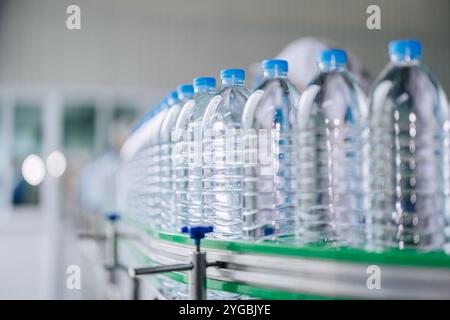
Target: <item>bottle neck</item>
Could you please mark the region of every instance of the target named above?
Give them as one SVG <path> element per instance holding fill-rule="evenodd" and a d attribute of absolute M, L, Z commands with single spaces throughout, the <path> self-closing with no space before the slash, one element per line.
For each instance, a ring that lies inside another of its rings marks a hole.
<path fill-rule="evenodd" d="M 178 103 L 180 101 L 177 99 L 170 99 L 167 104 L 169 107 L 170 107 Z"/>
<path fill-rule="evenodd" d="M 320 63 L 318 64 L 320 72 L 342 71 L 345 70 L 345 65 L 333 63 Z"/>
<path fill-rule="evenodd" d="M 422 62 L 421 61 L 419 58 L 415 58 L 411 59 L 410 57 L 406 57 L 400 58 L 393 56 L 391 56 L 390 60 L 393 65 L 404 66 L 413 66 L 418 65 Z"/>
<path fill-rule="evenodd" d="M 244 80 L 240 79 L 230 78 L 225 78 L 227 79 L 222 79 L 222 87 L 239 86 L 243 86 L 244 84 Z"/>
<path fill-rule="evenodd" d="M 195 94 L 206 93 L 213 93 L 215 90 L 215 88 L 210 86 L 205 85 L 201 85 L 199 86 L 195 86 L 194 88 L 194 92 Z"/>
<path fill-rule="evenodd" d="M 264 77 L 267 78 L 287 78 L 287 72 L 283 71 L 281 71 L 277 68 L 273 69 L 264 70 Z"/>
<path fill-rule="evenodd" d="M 192 94 L 185 94 L 187 95 L 182 94 L 180 95 L 179 96 L 180 101 L 184 102 L 190 100 L 192 98 Z"/>

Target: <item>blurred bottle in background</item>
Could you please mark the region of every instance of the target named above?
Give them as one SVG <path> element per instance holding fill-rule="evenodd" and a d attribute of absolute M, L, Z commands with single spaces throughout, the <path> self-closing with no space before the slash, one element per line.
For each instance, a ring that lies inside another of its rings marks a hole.
<path fill-rule="evenodd" d="M 161 195 L 160 200 L 161 214 L 163 218 L 162 231 L 172 233 L 177 231 L 176 203 L 175 166 L 175 149 L 173 131 L 174 131 L 177 119 L 185 103 L 192 98 L 194 90 L 193 86 L 189 84 L 179 86 L 176 93 L 177 98 L 172 105 L 161 127 L 160 136 L 161 149 L 160 168 L 161 166 L 160 175 L 161 187 L 160 191 Z M 187 296 L 187 287 L 183 284 L 166 277 L 161 277 L 162 289 L 162 295 L 169 299 L 178 299 L 178 293 L 186 291 Z M 175 98 L 175 93 L 172 93 L 173 98 Z"/>
<path fill-rule="evenodd" d="M 162 125 L 160 134 L 161 150 L 161 156 L 160 160 L 161 166 L 161 195 L 160 202 L 162 215 L 164 215 L 162 231 L 171 232 L 176 232 L 177 228 L 175 182 L 176 177 L 175 172 L 175 152 L 173 137 L 173 132 L 175 128 L 178 117 L 184 104 L 192 97 L 194 90 L 193 86 L 189 84 L 179 86 L 176 93 L 178 99 L 175 99 L 175 93 L 172 93 L 174 100 L 172 105 Z"/>
<path fill-rule="evenodd" d="M 298 243 L 326 243 L 336 245 L 349 245 L 361 247 L 365 244 L 364 217 L 367 208 L 368 186 L 367 167 L 368 163 L 367 144 L 368 129 L 367 124 L 368 110 L 364 94 L 356 82 L 346 69 L 347 56 L 345 51 L 335 49 L 323 51 L 318 58 L 319 72 L 303 93 L 300 102 L 297 117 L 297 193 L 298 198 L 296 235 Z"/>
<path fill-rule="evenodd" d="M 158 214 L 161 218 L 161 227 L 160 231 L 167 232 L 174 232 L 176 223 L 174 195 L 173 183 L 172 160 L 172 155 L 171 134 L 180 110 L 182 101 L 179 99 L 177 91 L 172 91 L 167 98 L 168 110 L 162 122 L 159 133 L 159 162 L 158 166 L 159 170 L 159 196 L 157 200 L 158 210 Z"/>
<path fill-rule="evenodd" d="M 264 81 L 249 98 L 246 104 L 242 119 L 242 125 L 245 132 L 244 147 L 245 148 L 243 230 L 245 239 L 257 239 L 269 237 L 273 239 L 292 238 L 294 230 L 295 184 L 295 172 L 294 163 L 295 159 L 293 143 L 296 111 L 300 95 L 298 91 L 287 78 L 288 64 L 285 60 L 267 60 L 263 62 L 264 76 Z"/>
<path fill-rule="evenodd" d="M 422 47 L 420 42 L 412 40 L 392 41 L 389 46 L 390 62 L 380 75 L 373 88 L 370 99 L 371 152 L 373 159 L 371 169 L 372 207 L 367 218 L 368 230 L 368 248 L 374 250 L 389 248 L 431 250 L 442 248 L 445 240 L 444 232 L 445 216 L 450 214 L 450 119 L 447 99 L 438 81 L 421 62 Z"/>
<path fill-rule="evenodd" d="M 336 43 L 329 39 L 313 37 L 308 36 L 297 39 L 286 46 L 275 58 L 288 61 L 289 67 L 289 80 L 302 92 L 306 87 L 314 78 L 319 71 L 316 61 L 317 57 L 322 51 L 332 49 L 338 47 Z M 372 81 L 371 75 L 362 62 L 349 48 L 344 48 L 347 54 L 347 70 L 362 88 L 366 94 L 369 92 Z M 250 64 L 249 71 L 250 75 L 249 77 L 252 82 L 251 88 L 254 89 L 261 84 L 264 78 L 262 69 L 259 63 Z"/>
<path fill-rule="evenodd" d="M 221 72 L 222 85 L 217 94 L 210 102 L 205 112 L 202 125 L 203 135 L 203 214 L 208 224 L 212 224 L 214 228 L 213 237 L 224 239 L 236 239 L 242 237 L 242 195 L 244 158 L 243 157 L 243 132 L 241 128 L 242 113 L 246 102 L 250 93 L 244 85 L 245 73 L 243 69 L 226 69 Z"/>
<path fill-rule="evenodd" d="M 120 184 L 119 189 L 127 194 L 119 196 L 120 202 L 123 202 L 119 206 L 126 214 L 130 218 L 140 223 L 149 223 L 149 219 L 150 211 L 149 206 L 151 202 L 150 195 L 149 185 L 154 174 L 150 165 L 153 160 L 149 158 L 150 152 L 149 148 L 154 146 L 156 134 L 153 130 L 152 122 L 157 114 L 162 108 L 163 101 L 148 111 L 139 119 L 133 127 L 129 136 L 122 147 L 120 152 L 123 164 L 120 173 Z"/>
<path fill-rule="evenodd" d="M 161 230 L 162 224 L 162 217 L 159 211 L 160 181 L 160 143 L 159 139 L 160 137 L 159 132 L 164 119 L 169 109 L 169 100 L 173 101 L 170 96 L 169 99 L 165 98 L 159 107 L 155 112 L 155 114 L 148 124 L 149 131 L 147 136 L 148 146 L 146 150 L 146 158 L 144 167 L 144 171 L 147 175 L 144 185 L 144 190 L 148 190 L 145 201 L 145 211 L 147 215 L 148 223 L 151 227 L 157 230 Z"/>

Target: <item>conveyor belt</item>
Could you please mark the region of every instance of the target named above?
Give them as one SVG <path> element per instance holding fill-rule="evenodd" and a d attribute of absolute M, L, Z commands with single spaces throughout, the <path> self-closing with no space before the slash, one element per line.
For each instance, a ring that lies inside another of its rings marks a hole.
<path fill-rule="evenodd" d="M 209 261 L 220 261 L 226 264 L 226 268 L 207 268 L 208 288 L 244 294 L 260 298 L 283 299 L 323 298 L 328 299 L 350 298 L 363 299 L 450 299 L 450 257 L 441 252 L 427 253 L 420 253 L 408 251 L 392 251 L 381 253 L 373 253 L 347 248 L 297 247 L 284 244 L 225 241 L 206 239 L 202 243 L 202 249 L 206 251 Z M 137 235 L 136 239 L 121 239 L 122 250 L 132 251 L 138 262 L 144 264 L 170 264 L 187 262 L 189 253 L 193 248 L 192 242 L 187 236 L 161 233 L 155 232 L 132 222 L 125 222 L 125 228 Z M 379 267 L 381 289 L 368 289 L 367 282 L 371 274 L 367 269 L 371 266 Z M 186 272 L 168 274 L 172 279 L 182 282 L 187 282 Z"/>

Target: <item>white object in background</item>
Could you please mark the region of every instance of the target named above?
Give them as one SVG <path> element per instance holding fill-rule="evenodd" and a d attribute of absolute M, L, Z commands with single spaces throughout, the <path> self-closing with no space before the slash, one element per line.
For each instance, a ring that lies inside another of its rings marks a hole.
<path fill-rule="evenodd" d="M 291 43 L 278 54 L 277 58 L 283 59 L 288 61 L 290 70 L 289 75 L 290 80 L 295 84 L 300 91 L 303 91 L 304 89 L 319 71 L 316 61 L 318 54 L 324 50 L 335 48 L 336 46 L 333 42 L 327 39 L 323 39 L 311 37 L 303 37 Z M 348 70 L 360 85 L 366 93 L 369 91 L 371 83 L 370 75 L 361 62 L 350 50 L 346 49 L 348 56 Z"/>
<path fill-rule="evenodd" d="M 23 177 L 27 183 L 33 186 L 37 186 L 44 180 L 46 172 L 44 161 L 38 156 L 34 154 L 29 154 L 25 159 L 22 164 L 21 171 Z"/>
<path fill-rule="evenodd" d="M 61 177 L 64 173 L 67 167 L 67 163 L 66 158 L 63 153 L 57 150 L 51 152 L 49 156 L 47 157 L 46 162 L 47 170 L 50 175 L 56 178 L 57 178 Z"/>

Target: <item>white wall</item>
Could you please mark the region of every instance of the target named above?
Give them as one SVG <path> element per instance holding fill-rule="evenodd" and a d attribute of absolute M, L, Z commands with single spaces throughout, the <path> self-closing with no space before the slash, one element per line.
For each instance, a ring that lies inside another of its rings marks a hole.
<path fill-rule="evenodd" d="M 343 46 L 353 49 L 376 75 L 386 62 L 386 44 L 390 38 L 415 37 L 423 40 L 425 48 L 425 59 L 448 89 L 450 88 L 450 64 L 447 60 L 450 55 L 450 2 L 446 0 L 383 0 L 183 0 L 128 0 L 38 0 L 3 0 L 0 9 L 0 85 L 20 84 L 70 86 L 142 86 L 164 90 L 199 75 L 217 75 L 220 68 L 234 66 L 246 66 L 251 63 L 274 55 L 290 42 L 302 36 L 311 35 L 332 38 Z M 382 31 L 368 31 L 365 26 L 367 4 L 380 4 L 382 11 Z M 66 8 L 70 4 L 79 4 L 82 11 L 82 31 L 70 31 L 65 28 Z"/>

